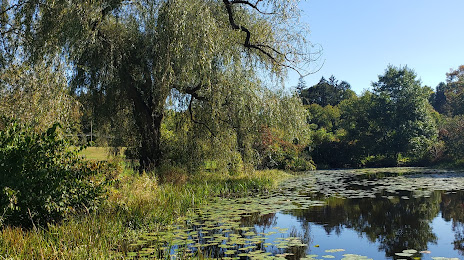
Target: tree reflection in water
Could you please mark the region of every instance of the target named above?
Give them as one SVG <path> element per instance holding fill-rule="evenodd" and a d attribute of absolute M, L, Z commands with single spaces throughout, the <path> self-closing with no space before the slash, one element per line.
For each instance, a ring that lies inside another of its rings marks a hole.
<path fill-rule="evenodd" d="M 464 255 L 464 194 L 463 190 L 458 192 L 454 192 L 442 193 L 441 196 L 440 211 L 441 209 L 443 219 L 447 221 L 452 221 L 452 228 L 455 235 L 454 245 L 454 249 L 459 251 L 461 255 Z"/>
<path fill-rule="evenodd" d="M 399 195 L 389 199 L 381 196 L 374 198 L 352 199 L 331 198 L 327 199 L 327 205 L 322 207 L 317 207 L 307 210 L 297 210 L 291 211 L 292 215 L 296 216 L 300 223 L 306 223 L 310 222 L 324 226 L 325 231 L 329 234 L 333 232 L 338 236 L 343 228 L 348 228 L 352 229 L 366 237 L 372 242 L 377 242 L 380 244 L 379 249 L 385 252 L 387 257 L 393 257 L 396 253 L 408 249 L 427 250 L 427 243 L 436 243 L 437 238 L 433 232 L 431 222 L 437 216 L 440 211 L 440 205 L 443 208 L 442 198 L 447 196 L 441 192 L 437 191 L 426 197 L 415 198 L 408 192 L 403 192 Z M 463 232 L 462 218 L 464 217 L 463 213 L 463 209 L 449 203 L 449 207 L 445 208 L 452 214 L 457 214 L 461 217 L 455 225 L 456 239 L 455 243 L 457 247 L 462 246 Z M 452 201 L 462 203 L 462 198 L 458 200 L 449 199 Z M 402 199 L 401 196 L 411 197 L 409 199 Z M 452 218 L 458 220 L 454 215 Z M 303 229 L 307 228 L 302 226 Z"/>
<path fill-rule="evenodd" d="M 306 200 L 325 201 L 326 205 L 295 210 L 288 207 L 280 213 L 261 213 L 257 210 L 250 211 L 242 210 L 231 218 L 220 215 L 214 215 L 219 210 L 203 211 L 199 210 L 197 217 L 189 222 L 187 231 L 180 228 L 174 236 L 182 241 L 191 241 L 184 243 L 178 243 L 167 252 L 159 252 L 158 257 L 167 257 L 169 253 L 179 252 L 185 256 L 220 258 L 237 257 L 241 259 L 250 259 L 256 256 L 263 257 L 268 255 L 284 256 L 288 259 L 301 259 L 311 252 L 319 254 L 329 252 L 331 248 L 315 248 L 314 240 L 324 239 L 324 231 L 328 235 L 324 247 L 345 248 L 348 253 L 364 253 L 362 252 L 350 252 L 353 248 L 349 248 L 350 242 L 343 229 L 351 229 L 363 237 L 359 242 L 368 247 L 366 250 L 373 250 L 372 254 L 381 259 L 384 253 L 386 258 L 398 258 L 396 254 L 408 249 L 434 251 L 435 256 L 442 254 L 464 255 L 464 191 L 449 192 L 439 191 L 417 193 L 409 191 L 389 190 L 379 190 L 361 198 L 339 198 L 323 194 L 301 193 L 296 190 L 283 197 L 297 207 L 302 200 L 296 200 L 294 196 L 303 198 L 303 205 Z M 361 187 L 346 187 L 357 192 Z M 447 239 L 453 236 L 454 231 L 454 240 L 451 245 Z M 323 228 L 322 235 L 315 235 L 320 231 L 319 226 Z M 331 234 L 336 234 L 340 239 L 335 239 Z M 162 240 L 168 245 L 171 240 Z M 164 243 L 153 239 L 153 243 Z M 374 248 L 368 241 L 376 244 Z M 444 223 L 447 229 L 442 229 Z M 419 253 L 413 257 L 419 257 Z"/>

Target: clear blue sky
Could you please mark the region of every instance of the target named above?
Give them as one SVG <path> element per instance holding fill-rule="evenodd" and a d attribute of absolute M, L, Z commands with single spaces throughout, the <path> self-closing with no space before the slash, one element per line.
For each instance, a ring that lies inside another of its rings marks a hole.
<path fill-rule="evenodd" d="M 322 76 L 327 78 L 333 74 L 337 79 L 346 81 L 351 84 L 353 90 L 360 94 L 365 89 L 371 89 L 371 82 L 377 81 L 379 75 L 383 74 L 388 65 L 399 66 L 406 65 L 417 73 L 423 84 L 435 88 L 439 82 L 445 81 L 446 73 L 464 63 L 464 0 L 308 0 L 302 0 L 300 4 L 302 11 L 302 21 L 308 24 L 311 32 L 309 39 L 312 43 L 321 45 L 324 51 L 318 63 L 324 63 L 320 71 L 305 78 L 308 87 L 317 83 Z M 296 86 L 299 76 L 295 73 L 290 73 L 286 86 Z"/>

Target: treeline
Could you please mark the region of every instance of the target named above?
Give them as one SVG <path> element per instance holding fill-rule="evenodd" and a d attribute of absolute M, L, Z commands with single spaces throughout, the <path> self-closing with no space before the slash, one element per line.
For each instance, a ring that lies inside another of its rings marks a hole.
<path fill-rule="evenodd" d="M 348 83 L 337 81 L 333 76 L 328 80 L 322 78 L 318 84 L 308 88 L 302 79 L 297 86 L 298 93 L 309 114 L 307 121 L 312 130 L 311 135 L 312 144 L 310 155 L 319 168 L 362 167 L 381 166 L 416 165 L 423 166 L 437 164 L 461 165 L 464 154 L 463 116 L 464 80 L 464 65 L 446 74 L 446 83 L 440 83 L 435 90 L 427 86 L 423 86 L 414 71 L 407 67 L 397 67 L 389 66 L 383 75 L 379 76 L 377 82 L 372 83 L 372 89 L 365 91 L 359 96 L 355 95 Z"/>
<path fill-rule="evenodd" d="M 267 8 L 274 8 L 275 12 L 265 15 L 247 1 L 204 1 L 184 0 L 131 3 L 101 0 L 77 6 L 70 2 L 50 5 L 36 5 L 29 3 L 1 7 L 0 33 L 4 36 L 0 46 L 0 111 L 2 116 L 19 120 L 41 133 L 58 122 L 77 144 L 115 147 L 115 152 L 122 148 L 140 171 L 153 171 L 160 167 L 181 167 L 190 172 L 207 169 L 222 172 L 235 172 L 250 169 L 275 168 L 293 170 L 305 170 L 328 167 L 355 167 L 412 164 L 420 165 L 459 160 L 462 156 L 460 149 L 460 117 L 464 111 L 462 97 L 463 68 L 447 73 L 447 83 L 441 83 L 435 90 L 422 86 L 414 72 L 408 68 L 389 67 L 369 91 L 357 96 L 348 83 L 330 77 L 309 88 L 301 81 L 295 93 L 286 93 L 275 86 L 284 80 L 286 71 L 290 68 L 304 74 L 299 65 L 311 61 L 312 55 L 298 19 L 298 11 L 293 0 L 269 1 Z M 280 30 L 284 24 L 291 25 L 292 31 Z M 89 143 L 85 136 L 90 134 L 94 143 Z"/>
<path fill-rule="evenodd" d="M 365 167 L 410 165 L 459 164 L 464 154 L 463 137 L 463 122 L 464 65 L 446 74 L 447 81 L 438 85 L 435 90 L 422 85 L 414 71 L 407 67 L 390 67 L 372 84 L 372 88 L 357 96 L 348 82 L 338 80 L 333 76 L 328 79 L 322 78 L 317 84 L 309 88 L 301 78 L 294 94 L 272 91 L 252 75 L 237 75 L 231 84 L 217 84 L 205 103 L 195 102 L 192 96 L 175 90 L 169 94 L 161 125 L 160 144 L 161 166 L 166 167 L 180 167 L 190 171 L 206 170 L 231 173 L 254 169 L 274 168 L 298 171 L 323 168 Z M 127 159 L 139 159 L 141 136 L 137 134 L 137 121 L 127 108 L 119 110 L 105 102 L 108 96 L 87 92 L 65 92 L 67 87 L 63 80 L 59 80 L 60 75 L 39 67 L 41 73 L 31 70 L 20 75 L 19 68 L 12 68 L 2 73 L 3 85 L 10 85 L 11 92 L 5 92 L 2 104 L 3 113 L 31 124 L 39 131 L 44 131 L 56 121 L 60 122 L 77 143 L 100 146 L 123 147 Z M 82 138 L 82 133 L 90 133 L 91 122 L 94 142 L 89 144 L 89 138 Z M 135 161 L 136 168 L 141 164 Z"/>

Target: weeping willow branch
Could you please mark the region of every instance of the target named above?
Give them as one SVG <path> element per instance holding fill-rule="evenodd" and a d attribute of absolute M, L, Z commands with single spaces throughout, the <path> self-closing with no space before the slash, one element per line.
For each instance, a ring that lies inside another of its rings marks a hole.
<path fill-rule="evenodd" d="M 257 11 L 262 14 L 272 15 L 277 13 L 272 13 L 264 12 L 259 9 L 257 5 L 261 2 L 263 1 L 261 0 L 257 0 L 255 4 L 251 3 L 250 1 L 238 0 L 234 0 L 230 3 L 233 4 L 243 4 L 247 5 L 251 7 Z"/>
<path fill-rule="evenodd" d="M 189 102 L 188 110 L 189 112 L 191 121 L 195 123 L 195 124 L 199 124 L 204 126 L 204 127 L 208 129 L 208 130 L 214 138 L 216 135 L 206 123 L 199 121 L 195 120 L 193 116 L 192 108 L 192 104 L 194 99 L 194 97 L 192 96 Z"/>
<path fill-rule="evenodd" d="M 223 0 L 224 3 L 226 7 L 229 19 L 229 22 L 234 30 L 240 30 L 246 33 L 246 38 L 244 44 L 244 46 L 248 48 L 252 48 L 257 50 L 269 57 L 272 61 L 276 61 L 276 58 L 269 52 L 268 52 L 258 45 L 250 44 L 251 33 L 246 27 L 236 24 L 233 13 L 232 6 L 234 4 L 241 3 L 239 4 L 244 4 L 246 3 L 252 6 L 254 6 L 252 4 L 247 1 L 235 1 Z M 257 8 L 256 6 L 253 7 Z"/>
<path fill-rule="evenodd" d="M 307 75 L 302 74 L 300 70 L 295 66 L 291 65 L 287 63 L 278 61 L 278 56 L 282 57 L 284 61 L 291 63 L 295 62 L 288 58 L 287 54 L 283 53 L 272 46 L 267 44 L 259 44 L 251 43 L 251 37 L 252 35 L 248 28 L 242 25 L 237 24 L 235 20 L 232 5 L 236 4 L 240 4 L 250 6 L 255 10 L 262 14 L 271 15 L 276 13 L 270 13 L 264 12 L 258 8 L 258 4 L 263 0 L 258 0 L 253 4 L 252 2 L 244 0 L 222 0 L 226 8 L 230 25 L 231 25 L 234 30 L 239 30 L 245 33 L 246 37 L 243 45 L 247 48 L 254 49 L 266 56 L 275 64 L 279 66 L 288 68 L 293 70 L 299 74 L 302 77 Z"/>
<path fill-rule="evenodd" d="M 203 88 L 203 85 L 199 84 L 197 86 L 185 89 L 184 92 L 185 94 L 189 94 L 191 97 L 189 102 L 188 109 L 190 117 L 190 119 L 193 123 L 203 125 L 210 132 L 213 137 L 216 137 L 216 135 L 212 130 L 206 123 L 199 121 L 194 118 L 192 109 L 193 99 L 198 100 L 206 102 L 209 100 L 203 96 L 201 96 L 196 92 Z M 176 89 L 180 89 L 182 88 L 178 88 Z"/>

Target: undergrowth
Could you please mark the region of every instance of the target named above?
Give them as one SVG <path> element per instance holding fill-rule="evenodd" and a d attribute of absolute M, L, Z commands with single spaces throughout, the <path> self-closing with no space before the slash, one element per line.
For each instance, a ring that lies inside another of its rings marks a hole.
<path fill-rule="evenodd" d="M 128 245 L 145 232 L 155 232 L 174 222 L 180 217 L 185 215 L 196 206 L 207 204 L 211 198 L 218 196 L 243 196 L 258 192 L 264 192 L 275 187 L 280 180 L 289 176 L 287 173 L 275 170 L 253 171 L 232 175 L 206 172 L 191 174 L 180 172 L 159 174 L 163 179 L 154 174 L 139 174 L 129 169 L 124 169 L 118 174 L 111 173 L 111 176 L 97 176 L 97 178 L 109 178 L 105 199 L 99 210 L 95 212 L 91 211 L 77 215 L 69 216 L 60 223 L 50 224 L 46 227 L 38 227 L 29 230 L 7 226 L 2 229 L 0 235 L 0 259 L 124 259 L 128 251 Z"/>

